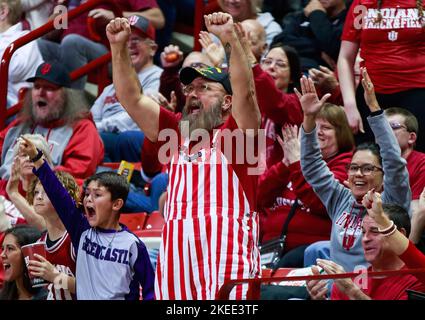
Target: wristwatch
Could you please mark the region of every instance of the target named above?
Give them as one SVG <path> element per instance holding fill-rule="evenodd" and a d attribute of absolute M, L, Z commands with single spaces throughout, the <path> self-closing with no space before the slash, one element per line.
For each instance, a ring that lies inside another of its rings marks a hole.
<path fill-rule="evenodd" d="M 30 159 L 31 162 L 35 162 L 39 160 L 43 155 L 43 154 L 42 150 L 41 150 L 37 148 L 38 153 L 37 154 L 34 158 Z"/>

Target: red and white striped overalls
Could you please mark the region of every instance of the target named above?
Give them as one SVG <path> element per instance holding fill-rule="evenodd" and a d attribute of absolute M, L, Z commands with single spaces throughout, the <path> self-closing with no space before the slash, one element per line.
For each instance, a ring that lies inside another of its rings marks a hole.
<path fill-rule="evenodd" d="M 189 156 L 182 151 L 171 159 L 169 175 L 168 196 L 164 211 L 166 223 L 163 230 L 155 281 L 155 289 L 156 299 L 194 299 L 198 300 L 215 299 L 225 279 L 252 278 L 260 276 L 260 259 L 257 246 L 258 238 L 258 215 L 249 204 L 236 174 L 222 152 L 216 146 L 219 130 L 215 135 L 210 148 L 202 150 L 195 155 Z M 247 285 L 235 287 L 230 296 L 231 299 L 246 299 Z M 186 139 L 183 149 L 188 149 L 188 143 Z"/>

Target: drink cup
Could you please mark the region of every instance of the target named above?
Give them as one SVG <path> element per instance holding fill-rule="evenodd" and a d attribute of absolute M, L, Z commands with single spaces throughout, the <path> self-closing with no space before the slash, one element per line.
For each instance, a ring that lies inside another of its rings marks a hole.
<path fill-rule="evenodd" d="M 22 246 L 21 249 L 27 268 L 29 267 L 29 262 L 30 260 L 34 260 L 38 261 L 40 260 L 33 255 L 36 254 L 46 257 L 45 244 L 44 242 L 36 242 L 38 243 L 34 243 Z M 32 286 L 33 287 L 41 287 L 46 285 L 50 282 L 40 277 L 33 276 L 29 270 L 28 271 Z"/>

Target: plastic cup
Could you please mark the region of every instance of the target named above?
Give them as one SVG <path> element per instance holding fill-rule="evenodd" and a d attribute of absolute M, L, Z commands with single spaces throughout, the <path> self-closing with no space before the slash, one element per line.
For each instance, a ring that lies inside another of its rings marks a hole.
<path fill-rule="evenodd" d="M 36 254 L 46 257 L 45 244 L 44 242 L 38 242 L 36 243 L 30 244 L 22 246 L 21 249 L 27 268 L 29 267 L 29 261 L 32 260 L 39 260 L 33 255 Z M 29 275 L 31 283 L 33 288 L 37 287 L 41 287 L 46 285 L 50 282 L 40 277 L 33 276 L 28 270 Z"/>

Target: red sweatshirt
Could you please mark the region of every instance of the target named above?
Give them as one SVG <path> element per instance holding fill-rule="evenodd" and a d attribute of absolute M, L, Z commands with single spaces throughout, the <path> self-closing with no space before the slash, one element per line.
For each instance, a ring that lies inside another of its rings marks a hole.
<path fill-rule="evenodd" d="M 409 174 L 409 181 L 411 189 L 412 195 L 412 200 L 418 200 L 425 186 L 425 153 L 420 152 L 413 150 L 407 158 L 407 167 Z"/>
<path fill-rule="evenodd" d="M 406 264 L 407 268 L 412 269 L 421 268 L 425 268 L 425 256 L 422 252 L 418 250 L 414 244 L 410 241 L 409 240 L 409 244 L 405 252 L 403 253 L 399 256 L 402 261 Z M 422 274 L 417 274 L 415 275 L 424 285 L 425 283 L 425 273 L 420 273 Z"/>
<path fill-rule="evenodd" d="M 301 171 L 300 162 L 293 163 L 288 168 L 280 161 L 273 166 L 262 175 L 259 180 L 258 195 L 257 199 L 260 216 L 260 242 L 264 242 L 279 237 L 283 229 L 283 225 L 296 198 L 298 198 L 301 203 L 296 210 L 296 212 L 288 227 L 286 252 L 298 246 L 312 243 L 317 241 L 328 240 L 330 236 L 331 222 L 323 205 L 311 187 L 306 181 Z M 337 155 L 327 161 L 328 166 L 338 180 L 342 182 L 347 179 L 346 165 L 351 162 L 352 155 L 351 151 Z"/>

